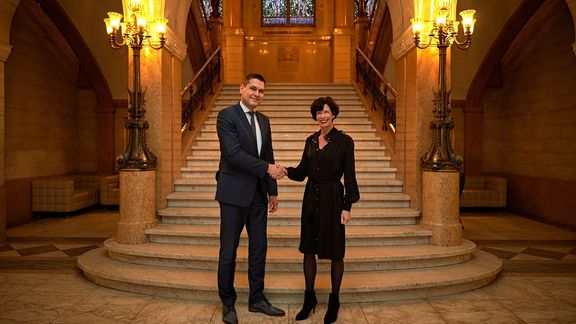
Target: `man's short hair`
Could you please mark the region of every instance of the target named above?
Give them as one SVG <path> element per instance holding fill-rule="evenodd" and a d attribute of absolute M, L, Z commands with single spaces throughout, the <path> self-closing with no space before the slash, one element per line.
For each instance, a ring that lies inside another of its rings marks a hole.
<path fill-rule="evenodd" d="M 250 73 L 246 75 L 242 83 L 244 86 L 248 84 L 251 79 L 256 79 L 266 84 L 266 82 L 264 78 L 261 74 L 255 73 Z"/>

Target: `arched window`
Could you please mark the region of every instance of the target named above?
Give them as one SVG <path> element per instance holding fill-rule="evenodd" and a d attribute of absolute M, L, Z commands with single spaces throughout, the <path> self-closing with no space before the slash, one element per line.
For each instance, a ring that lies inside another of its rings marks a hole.
<path fill-rule="evenodd" d="M 357 17 L 364 16 L 362 17 L 367 17 L 371 20 L 378 4 L 378 0 L 355 0 L 354 3 L 354 16 Z"/>
<path fill-rule="evenodd" d="M 204 18 L 204 19 L 215 18 L 221 18 L 222 16 L 222 1 L 220 0 L 201 0 L 202 13 Z M 214 9 L 216 8 L 217 10 Z"/>
<path fill-rule="evenodd" d="M 314 26 L 315 22 L 315 0 L 262 0 L 262 26 Z"/>

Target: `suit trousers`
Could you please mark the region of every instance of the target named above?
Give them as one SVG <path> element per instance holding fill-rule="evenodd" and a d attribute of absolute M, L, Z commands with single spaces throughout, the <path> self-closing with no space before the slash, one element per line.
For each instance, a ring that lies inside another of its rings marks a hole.
<path fill-rule="evenodd" d="M 267 208 L 266 201 L 262 194 L 260 188 L 257 188 L 252 203 L 247 207 L 241 207 L 227 204 L 220 202 L 221 221 L 220 226 L 220 247 L 218 267 L 218 288 L 220 298 L 225 305 L 234 305 L 237 297 L 234 284 L 237 250 L 241 233 L 245 224 L 248 237 L 248 275 L 250 291 L 248 304 L 253 304 L 265 299 L 263 292 L 267 246 Z"/>

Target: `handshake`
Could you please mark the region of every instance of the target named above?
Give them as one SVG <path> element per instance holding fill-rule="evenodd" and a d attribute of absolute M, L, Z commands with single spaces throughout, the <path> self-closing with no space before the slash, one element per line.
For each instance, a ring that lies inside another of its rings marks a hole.
<path fill-rule="evenodd" d="M 287 169 L 281 165 L 277 163 L 275 164 L 269 164 L 267 172 L 273 179 L 281 179 L 287 175 Z"/>

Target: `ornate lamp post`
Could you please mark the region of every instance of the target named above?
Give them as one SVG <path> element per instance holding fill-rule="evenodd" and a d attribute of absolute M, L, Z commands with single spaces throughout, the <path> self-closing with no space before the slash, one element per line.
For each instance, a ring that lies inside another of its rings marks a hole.
<path fill-rule="evenodd" d="M 129 132 L 128 142 L 125 151 L 116 158 L 116 168 L 121 169 L 129 169 L 152 170 L 156 167 L 156 156 L 147 148 L 145 132 L 149 125 L 145 119 L 144 94 L 141 90 L 140 77 L 140 51 L 146 44 L 153 49 L 160 49 L 164 46 L 166 39 L 166 29 L 167 19 L 149 17 L 139 0 L 131 0 L 128 5 L 128 16 L 122 21 L 122 15 L 115 12 L 108 12 L 109 17 L 104 20 L 109 38 L 110 46 L 114 49 L 119 49 L 127 46 L 132 49 L 133 57 L 133 88 L 130 94 L 129 115 L 125 125 Z M 151 24 L 147 23 L 151 18 L 155 21 Z"/>
<path fill-rule="evenodd" d="M 144 94 L 141 90 L 140 73 L 140 52 L 145 45 L 155 49 L 161 49 L 166 41 L 167 19 L 150 17 L 147 12 L 154 12 L 152 8 L 145 7 L 140 0 L 125 0 L 128 6 L 125 10 L 126 16 L 123 22 L 121 13 L 108 12 L 109 17 L 104 20 L 109 38 L 110 46 L 114 49 L 119 49 L 125 46 L 132 48 L 133 60 L 133 88 L 130 92 L 130 101 L 127 120 L 125 126 L 129 133 L 126 150 L 116 158 L 116 166 L 119 170 L 120 204 L 120 219 L 117 225 L 116 242 L 124 244 L 140 244 L 148 241 L 146 229 L 155 227 L 157 223 L 156 214 L 156 157 L 148 148 L 146 142 L 146 131 L 149 126 L 145 119 Z"/>
<path fill-rule="evenodd" d="M 424 170 L 435 171 L 459 171 L 464 160 L 453 152 L 451 141 L 451 132 L 454 126 L 449 105 L 450 90 L 446 90 L 446 58 L 447 50 L 452 44 L 463 50 L 470 48 L 475 21 L 474 17 L 475 10 L 466 10 L 461 12 L 464 38 L 461 42 L 457 38 L 459 22 L 448 19 L 452 7 L 449 1 L 440 1 L 435 11 L 435 21 L 424 21 L 419 18 L 411 18 L 415 45 L 422 50 L 432 45 L 437 46 L 439 53 L 438 91 L 434 93 L 434 119 L 429 126 L 433 131 L 433 140 L 430 149 L 421 159 L 421 166 Z M 421 44 L 421 33 L 424 25 L 431 26 L 427 44 Z"/>
<path fill-rule="evenodd" d="M 453 10 L 450 0 L 435 0 L 436 5 L 431 5 L 434 20 L 424 21 L 418 17 L 411 20 L 416 48 L 424 49 L 432 45 L 437 46 L 439 58 L 438 89 L 434 93 L 434 105 L 433 114 L 434 118 L 430 124 L 433 134 L 432 143 L 428 151 L 420 160 L 423 171 L 422 176 L 422 217 L 420 222 L 421 226 L 433 232 L 430 241 L 434 245 L 445 246 L 454 246 L 462 244 L 462 228 L 459 216 L 459 178 L 463 160 L 453 152 L 451 140 L 451 132 L 454 126 L 449 105 L 450 91 L 446 89 L 446 57 L 448 48 L 453 45 L 464 50 L 470 47 L 472 34 L 475 21 L 473 17 L 475 10 L 468 10 L 461 12 L 464 37 L 463 41 L 457 39 L 459 22 L 452 20 Z M 429 30 L 427 43 L 421 44 L 421 34 L 424 25 Z"/>

